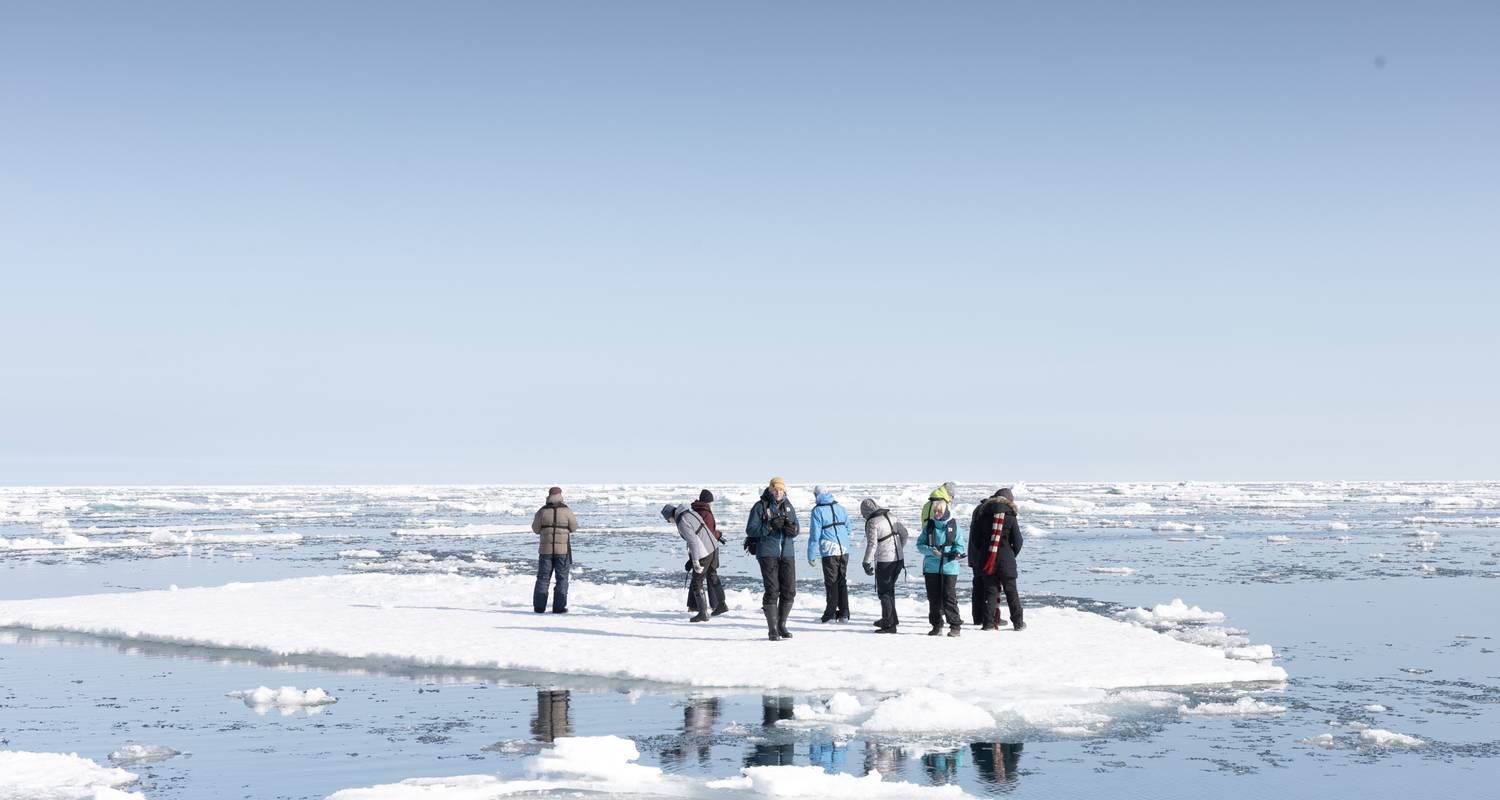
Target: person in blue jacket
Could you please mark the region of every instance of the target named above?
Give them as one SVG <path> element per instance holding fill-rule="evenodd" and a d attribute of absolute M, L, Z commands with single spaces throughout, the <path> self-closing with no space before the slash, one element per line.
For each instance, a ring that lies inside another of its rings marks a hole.
<path fill-rule="evenodd" d="M 928 635 L 939 636 L 945 617 L 949 628 L 948 637 L 960 636 L 961 619 L 958 608 L 956 590 L 960 561 L 967 555 L 964 537 L 960 535 L 958 524 L 945 500 L 933 500 L 931 507 L 931 516 L 924 524 L 917 542 L 917 550 L 923 554 L 923 573 L 929 608 L 929 618 L 932 628 Z"/>
<path fill-rule="evenodd" d="M 847 512 L 823 486 L 816 486 L 814 492 L 816 506 L 811 510 L 808 543 L 808 561 L 810 566 L 815 566 L 821 557 L 825 588 L 825 608 L 820 622 L 826 623 L 835 620 L 846 622 L 850 619 L 847 575 L 850 547 L 850 526 Z"/>

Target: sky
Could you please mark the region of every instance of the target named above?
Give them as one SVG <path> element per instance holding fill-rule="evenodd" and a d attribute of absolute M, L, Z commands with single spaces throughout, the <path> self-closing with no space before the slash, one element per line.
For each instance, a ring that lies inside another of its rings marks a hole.
<path fill-rule="evenodd" d="M 1500 6 L 1492 2 L 571 2 L 8 2 L 0 15 L 0 484 L 754 482 L 781 474 L 790 481 L 1500 479 L 1500 314 Z"/>

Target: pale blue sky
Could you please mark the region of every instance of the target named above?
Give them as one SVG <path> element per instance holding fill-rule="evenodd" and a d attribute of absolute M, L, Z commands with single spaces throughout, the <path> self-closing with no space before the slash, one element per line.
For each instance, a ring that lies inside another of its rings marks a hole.
<path fill-rule="evenodd" d="M 791 480 L 1497 478 L 1500 321 L 1500 6 L 1492 2 L 990 3 L 425 2 L 211 3 L 8 2 L 0 6 L 0 419 L 0 483 L 754 481 L 779 473 Z"/>

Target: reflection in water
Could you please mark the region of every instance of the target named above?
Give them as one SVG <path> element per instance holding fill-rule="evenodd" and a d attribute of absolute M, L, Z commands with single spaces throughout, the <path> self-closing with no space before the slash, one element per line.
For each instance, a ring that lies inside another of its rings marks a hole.
<path fill-rule="evenodd" d="M 746 755 L 745 766 L 771 766 L 792 765 L 794 761 L 794 743 L 790 741 L 782 743 L 755 743 L 752 748 Z M 776 722 L 793 718 L 794 699 L 789 696 L 767 696 L 762 697 L 763 725 L 774 736 L 780 733 L 776 728 Z"/>
<path fill-rule="evenodd" d="M 888 777 L 900 775 L 903 771 L 903 767 L 905 760 L 905 754 L 901 747 L 888 744 L 882 744 L 872 740 L 865 740 L 865 748 L 864 767 L 867 775 L 870 771 L 877 771 L 883 776 Z"/>
<path fill-rule="evenodd" d="M 847 743 L 831 742 L 816 742 L 809 745 L 809 759 L 812 764 L 823 767 L 826 772 L 835 773 L 844 772 L 846 764 L 848 747 Z"/>
<path fill-rule="evenodd" d="M 956 782 L 958 770 L 966 756 L 966 751 L 961 750 L 925 753 L 921 758 L 924 769 L 933 785 L 944 785 Z"/>
<path fill-rule="evenodd" d="M 571 735 L 570 714 L 570 690 L 537 689 L 537 710 L 532 720 L 531 729 L 534 736 L 538 741 L 550 743 L 557 739 Z"/>
<path fill-rule="evenodd" d="M 980 780 L 989 784 L 1001 784 L 1009 786 L 1014 783 L 1017 777 L 1018 760 L 1023 747 L 1023 743 L 971 743 L 970 748 L 977 774 Z"/>
<path fill-rule="evenodd" d="M 689 697 L 683 711 L 683 733 L 679 740 L 661 751 L 661 759 L 665 765 L 678 766 L 684 765 L 688 752 L 695 751 L 699 765 L 706 765 L 712 760 L 712 739 L 721 711 L 721 700 L 717 697 Z"/>

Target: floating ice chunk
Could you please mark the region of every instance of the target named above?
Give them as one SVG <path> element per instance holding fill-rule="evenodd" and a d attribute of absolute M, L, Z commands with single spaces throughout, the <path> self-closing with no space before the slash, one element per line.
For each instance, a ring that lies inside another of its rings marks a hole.
<path fill-rule="evenodd" d="M 1287 707 L 1266 703 L 1245 695 L 1233 703 L 1206 703 L 1191 707 L 1184 705 L 1179 706 L 1179 713 L 1186 715 L 1244 715 L 1277 714 L 1286 712 Z"/>
<path fill-rule="evenodd" d="M 144 795 L 121 791 L 117 788 L 134 783 L 138 776 L 118 768 L 102 767 L 93 761 L 74 754 L 42 753 L 19 751 L 0 751 L 0 798 L 20 800 L 103 800 L 144 800 Z"/>
<path fill-rule="evenodd" d="M 1437 568 L 1427 563 L 1423 563 L 1419 564 L 1420 570 L 1424 573 L 1428 573 L 1428 574 L 1437 572 Z"/>
<path fill-rule="evenodd" d="M 1362 707 L 1364 711 L 1372 713 L 1381 713 L 1388 710 L 1385 706 L 1378 704 L 1367 704 Z"/>
<path fill-rule="evenodd" d="M 1335 521 L 1327 524 L 1325 528 L 1330 531 L 1346 531 L 1351 530 L 1351 526 L 1349 523 L 1341 521 Z"/>
<path fill-rule="evenodd" d="M 240 700 L 248 707 L 263 715 L 273 708 L 279 709 L 284 716 L 294 713 L 300 709 L 304 709 L 310 714 L 317 713 L 324 706 L 338 702 L 335 698 L 329 695 L 320 687 L 302 691 L 288 685 L 276 690 L 263 686 L 250 690 L 240 690 L 227 693 L 227 697 Z"/>
<path fill-rule="evenodd" d="M 1382 552 L 1370 553 L 1369 558 L 1375 560 L 1384 560 L 1387 556 Z"/>
<path fill-rule="evenodd" d="M 533 533 L 529 524 L 511 524 L 485 523 L 459 526 L 438 526 L 393 530 L 394 535 L 401 537 L 476 537 Z"/>
<path fill-rule="evenodd" d="M 399 560 L 410 562 L 430 562 L 436 559 L 434 555 L 417 551 L 403 551 L 397 556 Z"/>
<path fill-rule="evenodd" d="M 1284 535 L 1271 535 L 1266 537 L 1266 541 L 1273 543 L 1288 543 L 1292 541 L 1291 537 Z"/>
<path fill-rule="evenodd" d="M 303 537 L 296 533 L 273 533 L 269 532 L 236 534 L 232 533 L 203 533 L 190 529 L 161 528 L 151 532 L 149 539 L 152 544 L 283 544 L 299 542 Z"/>
<path fill-rule="evenodd" d="M 1172 542 L 1188 542 L 1193 541 L 1192 539 L 1181 537 L 1170 537 L 1165 541 Z"/>
<path fill-rule="evenodd" d="M 108 756 L 109 760 L 116 765 L 127 766 L 152 763 L 166 760 L 181 754 L 181 751 L 166 746 L 154 745 L 127 744 Z"/>
<path fill-rule="evenodd" d="M 1164 532 L 1202 532 L 1206 530 L 1204 526 L 1200 524 L 1190 524 L 1172 521 L 1155 524 L 1151 529 L 1155 531 Z"/>
<path fill-rule="evenodd" d="M 1335 738 L 1332 733 L 1324 733 L 1298 740 L 1300 743 L 1307 744 L 1327 749 L 1336 747 L 1337 745 Z"/>
<path fill-rule="evenodd" d="M 381 558 L 382 554 L 378 550 L 368 549 L 355 549 L 353 550 L 343 550 L 338 552 L 338 555 L 343 558 L 364 559 L 376 559 Z"/>
<path fill-rule="evenodd" d="M 1092 573 L 1105 574 L 1129 575 L 1134 573 L 1136 569 L 1129 567 L 1089 567 L 1088 571 Z"/>
<path fill-rule="evenodd" d="M 1424 740 L 1411 736 L 1382 729 L 1371 728 L 1360 732 L 1359 737 L 1361 744 L 1379 747 L 1419 747 L 1427 744 Z"/>
<path fill-rule="evenodd" d="M 1406 535 L 1427 538 L 1441 538 L 1441 533 L 1437 531 L 1426 529 L 1418 529 L 1416 530 L 1406 532 Z"/>

